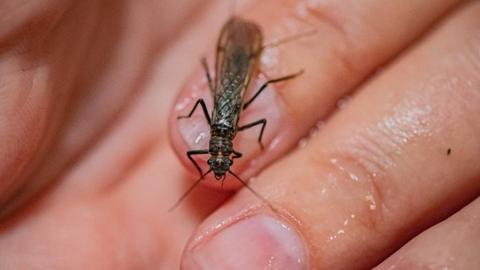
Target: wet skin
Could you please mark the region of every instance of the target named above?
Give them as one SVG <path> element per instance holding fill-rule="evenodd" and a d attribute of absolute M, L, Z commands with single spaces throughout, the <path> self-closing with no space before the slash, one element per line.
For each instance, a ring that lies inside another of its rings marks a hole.
<path fill-rule="evenodd" d="M 232 144 L 244 155 L 230 168 L 245 179 L 258 175 L 249 184 L 280 210 L 274 214 L 263 202 L 243 188 L 236 195 L 222 190 L 217 180 L 208 178 L 171 214 L 168 209 L 199 175 L 184 152 L 208 145 L 209 136 L 196 138 L 203 130 L 210 130 L 200 110 L 186 121 L 177 121 L 177 116 L 187 114 L 198 98 L 204 98 L 208 108 L 212 108 L 211 94 L 199 59 L 205 55 L 212 64 L 218 35 L 229 16 L 225 1 L 212 2 L 202 1 L 45 1 L 1 1 L 0 6 L 0 139 L 0 269 L 167 269 L 220 268 L 264 269 L 268 265 L 282 269 L 388 269 L 393 267 L 408 269 L 478 269 L 479 190 L 479 107 L 478 2 L 461 5 L 460 1 L 269 1 L 258 1 L 238 9 L 238 15 L 261 26 L 266 43 L 313 26 L 319 33 L 315 37 L 265 50 L 250 89 L 257 89 L 264 81 L 305 69 L 300 78 L 269 87 L 240 115 L 239 126 L 264 118 L 268 120 L 262 152 L 258 144 L 259 127 L 238 133 Z M 300 149 L 297 145 L 320 120 L 327 123 L 307 140 Z M 344 109 L 336 110 L 336 102 L 346 95 L 352 95 Z M 224 189 L 238 190 L 241 185 L 227 177 Z M 255 93 L 247 89 L 245 101 Z M 199 165 L 208 167 L 207 160 L 199 160 Z"/>

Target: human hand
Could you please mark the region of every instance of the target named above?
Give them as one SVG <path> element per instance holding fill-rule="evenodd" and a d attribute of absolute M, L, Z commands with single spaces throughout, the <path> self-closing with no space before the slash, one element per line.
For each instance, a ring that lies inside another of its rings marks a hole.
<path fill-rule="evenodd" d="M 276 5 L 264 0 L 240 15 L 258 22 L 264 28 L 267 40 L 277 38 L 290 26 L 290 35 L 315 27 L 318 32 L 315 37 L 305 38 L 264 52 L 270 56 L 262 68 L 262 75 L 274 78 L 305 68 L 305 74 L 279 86 L 275 85 L 242 115 L 239 126 L 265 116 L 268 121 L 265 134 L 267 151 L 261 152 L 256 141 L 258 131 L 241 131 L 234 148 L 245 156 L 234 164 L 233 171 L 240 172 L 245 180 L 264 169 L 250 185 L 275 207 L 274 211 L 247 190 L 242 190 L 201 224 L 191 239 L 184 253 L 182 269 L 368 269 L 378 265 L 376 269 L 477 269 L 480 264 L 478 253 L 480 236 L 475 228 L 480 224 L 479 175 L 480 141 L 476 138 L 480 131 L 477 117 L 480 113 L 480 79 L 478 75 L 480 38 L 478 34 L 479 2 L 462 5 L 454 1 L 420 2 L 320 2 L 286 1 Z M 200 65 L 197 74 L 191 79 L 178 99 L 170 120 L 172 142 L 177 154 L 191 171 L 196 170 L 184 154 L 188 149 L 207 149 L 208 127 L 200 109 L 192 119 L 177 121 L 175 117 L 189 112 L 198 96 L 208 100 L 209 94 Z M 235 189 L 242 185 L 228 176 L 222 185 L 211 178 L 202 181 L 207 185 Z M 314 127 L 307 141 L 301 138 Z M 189 203 L 184 208 L 194 209 L 197 203 Z M 251 87 L 251 95 L 259 87 Z"/>
<path fill-rule="evenodd" d="M 4 56 L 0 65 L 4 108 L 2 136 L 5 140 L 0 195 L 2 213 L 10 213 L 2 222 L 0 233 L 0 269 L 177 269 L 187 237 L 203 221 L 189 243 L 183 258 L 184 269 L 192 265 L 192 257 L 216 264 L 207 268 L 234 269 L 232 265 L 222 267 L 222 261 L 246 269 L 246 263 L 271 259 L 273 266 L 290 270 L 293 258 L 308 262 L 311 268 L 346 269 L 371 267 L 412 239 L 392 260 L 403 256 L 409 270 L 421 264 L 471 268 L 479 265 L 464 250 L 476 250 L 473 225 L 479 221 L 475 201 L 445 222 L 415 238 L 416 234 L 455 212 L 478 196 L 478 144 L 475 140 L 479 80 L 472 70 L 479 56 L 466 50 L 478 47 L 475 14 L 480 7 L 471 5 L 447 17 L 441 17 L 457 5 L 455 1 L 397 3 L 359 3 L 316 7 L 297 26 L 313 25 L 319 30 L 317 35 L 278 48 L 278 65 L 273 65 L 269 77 L 304 68 L 304 76 L 267 91 L 242 117 L 242 122 L 265 115 L 269 121 L 265 138 L 266 152 L 258 151 L 255 132 L 240 134 L 237 144 L 246 156 L 233 168 L 247 178 L 271 164 L 251 185 L 282 211 L 279 215 L 274 214 L 247 191 L 242 191 L 205 221 L 206 216 L 220 205 L 227 195 L 201 187 L 172 214 L 166 211 L 191 183 L 192 174 L 184 174 L 166 138 L 167 132 L 177 132 L 180 125 L 189 130 L 189 122 L 173 122 L 179 112 L 171 109 L 177 91 L 193 69 L 197 70 L 179 100 L 194 90 L 188 86 L 204 80 L 197 58 L 214 47 L 218 29 L 228 16 L 223 4 L 187 1 L 97 3 L 85 1 L 64 2 L 49 0 L 17 7 L 1 7 L 10 23 L 1 23 L 0 47 Z M 258 22 L 263 28 L 267 39 L 274 37 L 274 25 L 280 25 L 279 36 L 283 36 L 281 18 L 298 20 L 291 2 L 264 1 L 248 8 L 254 12 L 240 13 Z M 290 150 L 317 121 L 333 111 L 337 100 L 354 90 L 356 94 L 345 109 L 328 119 L 328 124 L 300 150 Z M 282 256 L 283 247 L 267 229 L 286 233 L 271 217 L 292 228 L 281 240 L 293 247 L 304 248 L 305 256 Z M 365 86 L 355 89 L 370 74 L 408 46 L 414 46 Z M 256 236 L 255 243 L 237 241 L 233 236 L 242 232 L 235 224 L 247 224 L 253 222 L 253 230 L 240 237 Z M 173 150 L 183 159 L 187 146 L 180 136 L 172 136 Z M 447 21 L 426 39 L 415 42 L 437 19 Z M 458 233 L 447 244 L 438 235 L 457 227 Z M 216 237 L 197 238 L 213 228 Z M 238 188 L 234 181 L 227 178 L 225 188 Z M 270 218 L 247 219 L 264 213 Z M 438 257 L 438 251 L 445 251 L 451 257 Z M 419 164 L 428 154 L 429 166 Z M 410 196 L 415 189 L 424 196 Z M 254 258 L 246 251 L 257 252 Z"/>
<path fill-rule="evenodd" d="M 189 213 L 167 214 L 167 207 L 177 199 L 175 182 L 182 182 L 183 170 L 174 157 L 167 139 L 167 118 L 176 93 L 185 78 L 195 66 L 192 62 L 202 50 L 184 46 L 198 38 L 191 35 L 188 26 L 203 11 L 205 2 L 185 1 L 21 1 L 0 1 L 0 96 L 1 100 L 0 193 L 0 269 L 178 269 L 181 252 L 187 238 L 206 213 L 201 207 Z M 225 195 L 212 194 L 220 198 Z"/>

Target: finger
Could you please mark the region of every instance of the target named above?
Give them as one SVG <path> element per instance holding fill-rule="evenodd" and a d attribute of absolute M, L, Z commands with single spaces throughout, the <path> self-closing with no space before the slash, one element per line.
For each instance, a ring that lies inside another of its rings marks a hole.
<path fill-rule="evenodd" d="M 480 141 L 474 136 L 480 132 L 479 56 L 478 49 L 480 42 L 478 32 L 480 3 L 474 1 L 438 28 L 435 32 L 359 91 L 348 106 L 333 117 L 322 132 L 316 136 L 303 148 L 265 170 L 252 187 L 268 199 L 280 214 L 271 211 L 247 191 L 243 191 L 206 221 L 192 238 L 183 258 L 187 269 L 198 269 L 193 265 L 201 265 L 210 269 L 220 268 L 236 269 L 232 262 L 241 260 L 245 268 L 260 269 L 269 263 L 269 258 L 287 258 L 275 266 L 281 269 L 305 269 L 308 261 L 311 269 L 367 269 L 373 267 L 414 235 L 457 210 L 480 194 L 480 167 L 477 161 L 480 156 Z M 232 250 L 244 250 L 236 258 Z"/>
<path fill-rule="evenodd" d="M 478 230 L 480 223 L 480 199 L 478 198 L 455 215 L 417 236 L 379 266 L 374 270 L 391 269 L 457 269 L 471 270 L 478 269 L 480 263 L 480 258 L 477 253 L 480 249 L 480 231 Z"/>
<path fill-rule="evenodd" d="M 5 103 L 0 114 L 2 126 L 0 137 L 5 139 L 0 150 L 0 156 L 5 158 L 0 166 L 0 205 L 9 204 L 0 208 L 0 216 L 17 208 L 52 182 L 82 155 L 93 146 L 98 146 L 101 138 L 114 133 L 108 127 L 119 126 L 125 111 L 131 113 L 137 97 L 146 92 L 146 82 L 153 66 L 159 66 L 153 54 L 158 53 L 173 54 L 164 52 L 166 45 L 173 41 L 175 34 L 187 25 L 185 18 L 194 18 L 210 1 L 194 2 L 189 0 L 150 2 L 118 2 L 114 4 L 100 1 L 66 1 L 49 0 L 45 1 L 30 1 L 21 5 L 16 1 L 0 1 L 0 91 Z M 136 139 L 132 139 L 127 151 L 123 147 L 116 147 L 117 154 L 108 153 L 108 158 L 102 157 L 102 181 L 86 175 L 92 182 L 82 181 L 82 185 L 95 189 L 107 182 L 119 179 L 108 166 L 112 160 L 129 160 L 130 153 L 140 153 L 145 133 L 136 131 Z M 162 69 L 158 68 L 156 77 L 166 84 Z M 149 121 L 144 115 L 139 126 Z M 155 121 L 159 123 L 158 110 L 155 110 Z M 161 103 L 157 102 L 153 109 L 161 108 Z M 161 102 L 168 99 L 166 94 Z M 160 82 L 156 81 L 156 91 Z"/>
<path fill-rule="evenodd" d="M 329 2 L 324 4 L 308 4 L 296 1 L 265 1 L 257 2 L 239 15 L 258 23 L 263 29 L 266 42 L 316 29 L 316 34 L 273 48 L 263 51 L 261 73 L 257 81 L 252 82 L 245 99 L 251 97 L 262 83 L 268 78 L 272 79 L 305 70 L 304 74 L 282 83 L 269 85 L 267 90 L 263 92 L 241 116 L 239 125 L 250 123 L 263 118 L 267 120 L 263 141 L 267 151 L 262 151 L 257 141 L 260 130 L 260 126 L 239 132 L 234 143 L 234 148 L 243 153 L 243 158 L 235 160 L 234 171 L 242 171 L 241 177 L 248 178 L 254 175 L 257 171 L 289 149 L 320 120 L 333 110 L 338 99 L 348 93 L 368 75 L 405 47 L 428 28 L 430 24 L 458 2 L 449 0 L 436 1 L 432 4 L 421 1 L 395 2 L 366 1 Z M 209 128 L 202 111 L 199 107 L 192 118 L 177 121 L 177 116 L 188 114 L 198 97 L 205 100 L 211 114 L 212 104 L 204 73 L 198 59 L 192 59 L 192 65 L 197 65 L 197 71 L 193 77 L 189 79 L 170 116 L 170 137 L 175 151 L 187 168 L 196 173 L 195 169 L 185 154 L 187 150 L 208 148 Z M 218 27 L 212 27 L 206 30 L 204 41 L 210 43 L 210 53 L 213 54 L 214 44 Z M 224 187 L 238 187 L 237 181 L 226 181 Z M 205 166 L 206 156 L 196 158 Z M 209 58 L 209 64 L 213 66 L 213 59 Z M 370 16 L 370 14 L 383 14 L 380 16 Z"/>
<path fill-rule="evenodd" d="M 58 62 L 48 62 L 46 58 L 46 47 L 51 50 L 49 56 L 55 55 L 55 49 L 61 48 L 64 44 L 47 45 L 45 41 L 52 31 L 58 24 L 68 6 L 68 1 L 51 1 L 31 1 L 19 5 L 18 1 L 1 1 L 0 7 L 0 139 L 0 219 L 5 209 L 4 205 L 27 183 L 31 170 L 39 161 L 40 156 L 44 153 L 44 147 L 53 137 L 62 114 L 61 109 L 66 103 L 66 88 L 54 88 L 55 85 L 66 85 L 65 81 L 59 82 L 49 77 L 60 64 L 66 71 L 68 66 Z M 71 79 L 70 73 L 66 72 L 62 74 L 62 81 Z"/>

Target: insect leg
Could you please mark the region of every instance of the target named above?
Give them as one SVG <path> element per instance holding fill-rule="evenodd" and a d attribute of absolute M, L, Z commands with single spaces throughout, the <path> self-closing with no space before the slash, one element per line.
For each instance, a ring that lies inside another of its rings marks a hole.
<path fill-rule="evenodd" d="M 201 60 L 201 63 L 204 69 L 207 79 L 209 88 L 212 93 L 214 92 L 214 90 L 212 78 L 209 71 L 208 63 L 205 57 L 204 56 Z"/>
<path fill-rule="evenodd" d="M 282 77 L 274 79 L 269 80 L 263 84 L 251 98 L 243 105 L 243 109 L 245 110 L 259 95 L 260 93 L 264 91 L 269 84 L 275 83 L 292 79 L 300 75 L 304 72 L 303 70 L 299 71 L 299 72 Z"/>
<path fill-rule="evenodd" d="M 259 143 L 262 150 L 264 149 L 264 147 L 262 141 L 263 133 L 267 122 L 268 121 L 264 118 L 251 123 L 250 123 L 238 128 L 239 132 L 240 131 L 256 126 L 261 124 L 262 125 L 260 133 L 258 139 L 258 143 Z"/>
<path fill-rule="evenodd" d="M 242 157 L 242 153 L 238 152 L 239 151 L 232 150 L 233 155 L 232 156 L 232 165 L 233 163 L 233 159 L 241 158 Z M 224 179 L 222 181 L 222 188 L 223 190 Z"/>
<path fill-rule="evenodd" d="M 204 115 L 209 125 L 211 124 L 211 120 L 205 103 L 203 99 L 201 99 L 201 98 L 197 100 L 193 108 L 188 115 L 178 116 L 177 119 L 190 118 L 196 109 L 199 104 L 201 105 Z"/>
<path fill-rule="evenodd" d="M 232 157 L 232 159 L 234 159 L 242 157 L 242 153 L 241 153 L 237 151 L 233 150 L 233 154 L 234 154 Z"/>
<path fill-rule="evenodd" d="M 204 150 L 191 150 L 186 153 L 189 159 L 194 165 L 198 171 L 200 175 L 203 175 L 203 173 L 201 169 L 197 163 L 193 158 L 192 156 L 195 155 L 207 154 L 210 152 L 206 149 Z"/>

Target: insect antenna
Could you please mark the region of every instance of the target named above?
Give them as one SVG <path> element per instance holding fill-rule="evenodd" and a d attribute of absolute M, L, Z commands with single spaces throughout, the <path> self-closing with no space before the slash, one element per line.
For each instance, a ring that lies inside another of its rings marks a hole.
<path fill-rule="evenodd" d="M 191 193 L 194 189 L 204 178 L 204 177 L 212 171 L 212 169 L 211 169 L 206 172 L 207 173 L 202 174 L 200 178 L 196 180 L 188 190 L 177 200 L 173 206 L 169 208 L 168 212 L 171 212 L 178 207 L 183 200 Z"/>
<path fill-rule="evenodd" d="M 237 175 L 231 171 L 229 170 L 228 172 L 233 176 L 240 182 L 242 183 L 244 187 L 245 187 L 250 191 L 258 198 L 270 207 L 274 212 L 278 212 L 274 206 L 266 199 L 257 192 L 252 188 L 248 185 L 248 183 L 243 180 Z"/>
<path fill-rule="evenodd" d="M 263 46 L 264 50 L 266 48 L 271 48 L 276 47 L 283 44 L 300 39 L 304 37 L 310 36 L 317 33 L 317 31 L 316 29 L 312 29 L 312 30 L 300 33 L 285 37 L 275 41 L 268 43 L 264 44 Z"/>

